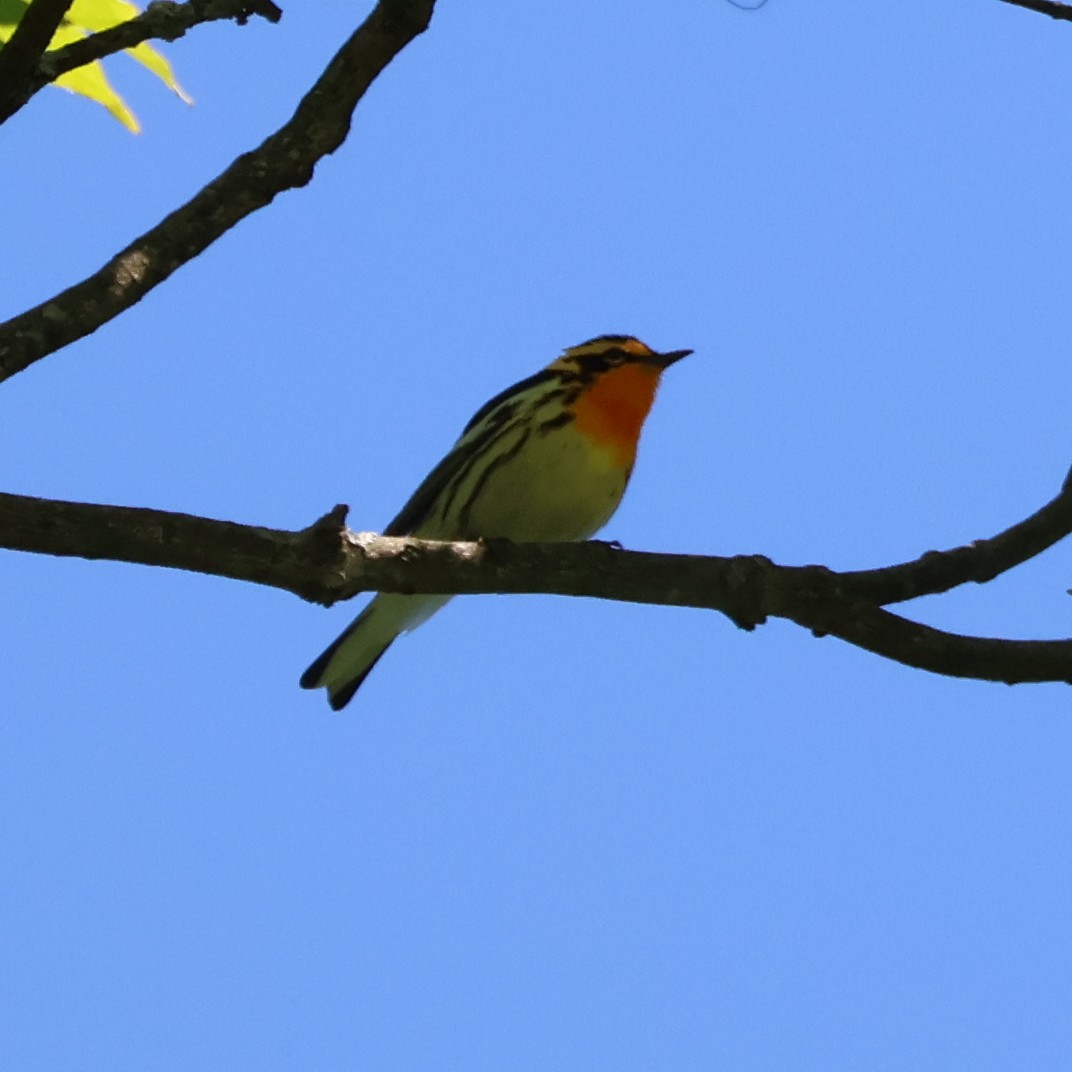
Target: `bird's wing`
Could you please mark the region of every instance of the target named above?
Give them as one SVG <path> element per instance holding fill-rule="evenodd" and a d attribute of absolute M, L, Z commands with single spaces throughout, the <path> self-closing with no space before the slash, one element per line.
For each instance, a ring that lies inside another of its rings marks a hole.
<path fill-rule="evenodd" d="M 384 530 L 384 535 L 393 536 L 410 535 L 434 522 L 438 512 L 443 522 L 441 506 L 452 498 L 451 487 L 457 488 L 461 484 L 474 462 L 487 457 L 495 441 L 509 431 L 528 394 L 554 375 L 545 369 L 498 394 L 477 411 L 450 452 L 431 471 L 397 515 Z M 457 537 L 464 534 L 440 531 L 434 534 L 446 537 Z"/>

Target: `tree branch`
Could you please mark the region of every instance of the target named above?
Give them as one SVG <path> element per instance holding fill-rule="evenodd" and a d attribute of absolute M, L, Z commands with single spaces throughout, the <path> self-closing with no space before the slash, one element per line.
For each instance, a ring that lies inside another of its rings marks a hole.
<path fill-rule="evenodd" d="M 180 569 L 277 587 L 311 601 L 331 603 L 337 586 L 330 573 L 339 563 L 339 535 L 347 511 L 340 506 L 304 531 L 288 532 L 158 510 L 60 501 L 0 493 L 0 545 L 8 549 L 95 560 L 101 559 Z"/>
<path fill-rule="evenodd" d="M 30 94 L 29 88 L 41 57 L 74 0 L 33 0 L 20 20 L 7 44 L 0 51 L 0 122 L 19 109 Z"/>
<path fill-rule="evenodd" d="M 1047 15 L 1056 20 L 1072 21 L 1072 6 L 1052 0 L 1001 0 L 1007 3 Z"/>
<path fill-rule="evenodd" d="M 0 546 L 23 551 L 174 567 L 277 587 L 326 605 L 368 590 L 408 593 L 546 593 L 718 610 L 746 630 L 777 616 L 910 666 L 948 675 L 1003 682 L 1072 681 L 1072 641 L 1016 641 L 962 636 L 930 628 L 881 609 L 876 596 L 887 602 L 908 598 L 907 588 L 942 592 L 968 580 L 982 581 L 1030 557 L 1028 549 L 1052 545 L 1058 531 L 1068 532 L 1069 484 L 1058 497 L 1036 514 L 994 538 L 882 570 L 839 573 L 820 567 L 781 567 L 760 556 L 724 557 L 627 552 L 602 544 L 514 544 L 503 541 L 450 543 L 352 533 L 345 527 L 346 507 L 339 506 L 303 531 L 283 531 L 149 509 L 70 503 L 0 493 Z"/>
<path fill-rule="evenodd" d="M 64 73 L 152 39 L 171 41 L 179 39 L 195 26 L 212 21 L 234 20 L 243 26 L 252 16 L 260 16 L 273 23 L 279 22 L 284 12 L 271 0 L 188 0 L 184 4 L 167 0 L 154 0 L 141 14 L 125 22 L 48 53 L 42 57 L 29 84 L 26 99 Z M 11 114 L 0 111 L 0 123 Z"/>
<path fill-rule="evenodd" d="M 1072 639 L 1044 641 L 1025 641 L 965 636 L 942 631 L 909 620 L 868 604 L 832 606 L 816 615 L 796 612 L 779 615 L 811 628 L 819 635 L 828 633 L 865 650 L 911 667 L 949 676 L 1010 684 L 1051 682 L 1072 683 Z M 821 624 L 824 617 L 829 625 Z"/>
<path fill-rule="evenodd" d="M 1034 514 L 993 537 L 975 541 L 968 545 L 944 551 L 929 551 L 916 560 L 880 569 L 841 573 L 842 593 L 874 604 L 883 605 L 947 591 L 966 582 L 984 583 L 1043 552 L 1072 532 L 1072 470 L 1070 470 L 1058 495 Z"/>
<path fill-rule="evenodd" d="M 0 325 L 0 381 L 11 377 L 47 355 L 87 335 L 125 311 L 246 216 L 270 203 L 282 191 L 308 184 L 318 161 L 338 149 L 349 131 L 353 110 L 375 78 L 430 22 L 436 0 L 380 0 L 365 21 L 345 43 L 297 107 L 292 118 L 254 150 L 238 157 L 226 170 L 190 200 L 112 258 L 97 272 L 42 304 Z"/>

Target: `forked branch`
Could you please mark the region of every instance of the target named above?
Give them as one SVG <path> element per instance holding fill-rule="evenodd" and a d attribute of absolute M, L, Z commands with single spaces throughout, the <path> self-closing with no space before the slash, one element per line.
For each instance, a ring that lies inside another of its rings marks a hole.
<path fill-rule="evenodd" d="M 65 73 L 152 39 L 172 41 L 184 36 L 194 26 L 211 21 L 234 20 L 242 24 L 255 15 L 277 23 L 283 13 L 272 0 L 186 0 L 185 4 L 170 0 L 154 0 L 146 10 L 133 18 L 58 49 L 46 52 L 47 45 L 70 5 L 72 0 L 35 0 L 21 20 L 11 41 L 0 53 L 0 124 L 17 112 L 39 91 Z M 17 47 L 20 34 L 31 27 L 36 13 L 39 26 L 33 48 Z M 38 11 L 51 5 L 49 23 L 44 23 Z"/>
<path fill-rule="evenodd" d="M 30 86 L 31 92 L 35 92 L 64 73 L 150 40 L 176 41 L 197 25 L 214 21 L 235 21 L 241 26 L 255 16 L 276 24 L 282 17 L 282 10 L 271 0 L 187 0 L 181 3 L 170 0 L 154 0 L 142 13 L 122 23 L 50 52 L 43 56 Z"/>
<path fill-rule="evenodd" d="M 781 567 L 758 555 L 732 558 L 627 552 L 601 544 L 438 543 L 351 533 L 345 526 L 346 507 L 338 507 L 303 531 L 284 531 L 149 509 L 82 504 L 0 494 L 0 548 L 176 568 L 269 585 L 326 605 L 364 591 L 447 593 L 549 593 L 719 610 L 742 628 L 752 629 L 774 615 L 910 666 L 947 675 L 1011 682 L 1072 680 L 1072 640 L 1022 641 L 962 636 L 933 629 L 884 610 L 885 605 L 990 579 L 1035 556 L 1072 532 L 1072 488 L 1067 480 L 1059 495 L 1034 514 L 994 537 L 885 568 L 841 573 L 818 567 Z M 378 74 L 430 21 L 436 0 L 379 0 L 368 19 L 354 32 L 300 103 L 293 117 L 257 148 L 241 156 L 190 200 L 84 280 L 0 327 L 0 380 L 6 379 L 124 312 L 247 215 L 270 203 L 279 192 L 308 183 L 317 162 L 342 144 L 355 107 Z M 127 27 L 91 37 L 39 63 L 44 28 L 67 9 L 61 0 L 36 0 L 31 7 L 41 22 L 7 58 L 22 63 L 13 69 L 25 91 L 29 55 L 38 77 L 50 76 L 151 36 L 162 36 L 165 14 L 178 35 L 183 19 L 231 18 L 255 12 L 271 18 L 271 0 L 191 0 L 186 4 L 156 4 Z M 1071 22 L 1072 7 L 1045 0 L 1004 0 Z"/>
<path fill-rule="evenodd" d="M 185 204 L 126 247 L 93 274 L 42 304 L 0 325 L 0 382 L 44 357 L 89 334 L 130 307 L 247 216 L 270 203 L 282 191 L 308 184 L 318 161 L 338 148 L 349 131 L 353 111 L 370 85 L 396 55 L 429 25 L 436 0 L 380 0 L 369 16 L 340 49 L 299 104 L 292 118 L 256 148 L 240 157 Z"/>
<path fill-rule="evenodd" d="M 33 0 L 24 13 L 7 44 L 0 48 L 0 123 L 18 109 L 31 93 L 30 88 L 40 60 L 74 0 Z"/>
<path fill-rule="evenodd" d="M 983 582 L 1032 557 L 1072 532 L 1072 484 L 1067 480 L 1056 498 L 1030 517 L 993 537 L 882 569 L 841 573 L 816 566 L 778 566 L 762 556 L 718 557 L 623 551 L 602 543 L 537 544 L 437 542 L 354 533 L 345 528 L 346 507 L 340 506 L 304 530 L 284 531 L 156 510 L 62 502 L 0 493 L 0 547 L 56 555 L 166 566 L 272 586 L 327 605 L 365 591 L 441 593 L 544 593 L 719 610 L 742 628 L 751 629 L 772 617 L 786 618 L 822 636 L 827 634 L 906 665 L 948 675 L 1011 683 L 1072 680 L 1072 640 L 1021 641 L 963 636 L 931 628 L 886 611 L 881 605 L 945 591 L 969 581 Z"/>

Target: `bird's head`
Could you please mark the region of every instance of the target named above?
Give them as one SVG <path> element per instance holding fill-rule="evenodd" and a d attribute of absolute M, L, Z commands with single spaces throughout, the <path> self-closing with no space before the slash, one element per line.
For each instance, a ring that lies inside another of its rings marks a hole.
<path fill-rule="evenodd" d="M 601 335 L 566 350 L 550 367 L 563 372 L 573 370 L 581 374 L 596 375 L 614 369 L 629 366 L 644 368 L 659 373 L 694 351 L 688 349 L 661 353 L 655 351 L 635 337 L 624 335 Z"/>
<path fill-rule="evenodd" d="M 631 469 L 642 427 L 653 402 L 661 375 L 670 365 L 691 354 L 691 349 L 658 353 L 631 335 L 602 335 L 567 350 L 548 368 L 547 373 L 558 376 L 568 387 L 574 428 L 613 456 L 618 465 Z"/>

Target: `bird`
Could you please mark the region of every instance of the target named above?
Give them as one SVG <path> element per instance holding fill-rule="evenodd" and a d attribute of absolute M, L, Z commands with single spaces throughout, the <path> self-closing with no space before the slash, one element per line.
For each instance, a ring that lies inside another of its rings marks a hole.
<path fill-rule="evenodd" d="M 656 352 L 632 335 L 602 335 L 567 349 L 546 367 L 501 392 L 477 410 L 448 454 L 436 465 L 384 531 L 384 535 L 443 540 L 501 539 L 517 542 L 565 542 L 589 539 L 609 521 L 621 502 L 634 465 L 639 438 L 664 371 L 693 350 Z M 399 634 L 416 629 L 452 597 L 380 593 L 307 669 L 299 682 L 304 689 L 325 688 L 331 709 L 342 710 Z"/>

